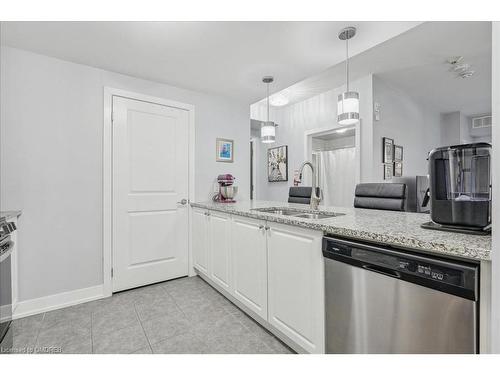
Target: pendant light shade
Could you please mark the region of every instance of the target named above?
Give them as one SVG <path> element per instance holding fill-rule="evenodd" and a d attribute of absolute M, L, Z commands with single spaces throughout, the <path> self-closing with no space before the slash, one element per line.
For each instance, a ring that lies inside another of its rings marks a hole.
<path fill-rule="evenodd" d="M 274 143 L 275 141 L 275 124 L 272 122 L 265 122 L 262 124 L 261 131 L 261 139 L 262 143 Z"/>
<path fill-rule="evenodd" d="M 267 84 L 267 121 L 263 122 L 261 128 L 261 139 L 262 143 L 275 143 L 276 124 L 269 120 L 269 84 L 273 82 L 274 78 L 269 76 L 263 77 L 263 82 Z"/>
<path fill-rule="evenodd" d="M 348 91 L 338 95 L 337 109 L 338 117 L 338 123 L 342 125 L 351 125 L 357 123 L 359 120 L 359 93 L 352 91 Z"/>
<path fill-rule="evenodd" d="M 349 63 L 348 44 L 348 40 L 355 36 L 356 32 L 356 28 L 352 27 L 347 27 L 339 32 L 339 39 L 346 41 L 346 81 L 347 91 L 339 95 L 338 94 L 337 111 L 337 119 L 339 124 L 344 125 L 351 125 L 359 122 L 359 93 L 354 91 L 349 91 Z"/>

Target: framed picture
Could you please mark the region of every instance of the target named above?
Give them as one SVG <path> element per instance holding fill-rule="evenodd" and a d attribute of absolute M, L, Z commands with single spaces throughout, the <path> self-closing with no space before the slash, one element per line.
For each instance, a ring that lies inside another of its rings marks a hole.
<path fill-rule="evenodd" d="M 392 164 L 394 160 L 394 154 L 393 156 L 394 148 L 394 140 L 386 137 L 383 137 L 383 163 L 388 164 Z"/>
<path fill-rule="evenodd" d="M 288 181 L 288 146 L 281 146 L 277 147 L 268 149 L 268 182 L 277 182 Z"/>
<path fill-rule="evenodd" d="M 403 147 L 398 145 L 394 145 L 394 160 L 395 162 L 399 162 L 403 161 Z"/>
<path fill-rule="evenodd" d="M 393 175 L 393 164 L 384 164 L 384 180 L 388 180 L 392 179 Z"/>
<path fill-rule="evenodd" d="M 227 162 L 232 163 L 234 159 L 234 141 L 229 139 L 217 138 L 216 141 L 216 161 L 219 162 Z"/>
<path fill-rule="evenodd" d="M 402 177 L 403 175 L 403 170 L 402 172 L 403 165 L 402 167 L 402 162 L 398 161 L 397 161 L 395 162 L 394 163 L 394 177 Z"/>

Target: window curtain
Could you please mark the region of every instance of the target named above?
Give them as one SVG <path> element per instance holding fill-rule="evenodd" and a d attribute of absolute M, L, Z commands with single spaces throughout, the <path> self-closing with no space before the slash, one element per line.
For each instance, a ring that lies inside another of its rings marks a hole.
<path fill-rule="evenodd" d="M 319 184 L 323 195 L 321 204 L 329 206 L 352 207 L 354 198 L 356 165 L 355 164 L 355 147 L 344 148 L 328 151 L 319 151 L 314 153 L 319 172 Z"/>

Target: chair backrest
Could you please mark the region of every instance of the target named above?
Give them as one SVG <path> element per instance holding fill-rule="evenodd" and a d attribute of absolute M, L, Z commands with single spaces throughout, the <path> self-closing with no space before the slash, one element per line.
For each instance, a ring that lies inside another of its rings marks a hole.
<path fill-rule="evenodd" d="M 295 186 L 289 188 L 289 192 L 288 203 L 293 203 L 310 204 L 310 200 L 312 189 L 312 187 L 300 186 L 301 187 Z M 321 189 L 317 188 L 317 195 L 320 196 L 320 190 Z"/>
<path fill-rule="evenodd" d="M 363 183 L 357 185 L 355 190 L 354 207 L 360 208 L 400 211 L 405 211 L 406 205 L 406 184 L 398 183 Z"/>

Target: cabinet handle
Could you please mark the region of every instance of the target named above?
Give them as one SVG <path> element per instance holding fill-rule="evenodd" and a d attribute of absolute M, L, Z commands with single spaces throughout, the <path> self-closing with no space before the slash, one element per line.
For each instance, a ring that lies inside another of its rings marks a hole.
<path fill-rule="evenodd" d="M 264 225 L 259 225 L 259 229 L 261 230 L 264 229 Z"/>
<path fill-rule="evenodd" d="M 270 228 L 271 227 L 267 226 L 265 228 L 266 231 L 270 230 Z"/>

